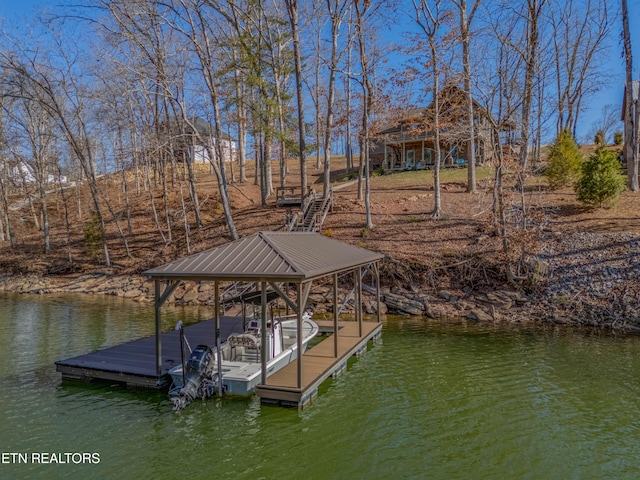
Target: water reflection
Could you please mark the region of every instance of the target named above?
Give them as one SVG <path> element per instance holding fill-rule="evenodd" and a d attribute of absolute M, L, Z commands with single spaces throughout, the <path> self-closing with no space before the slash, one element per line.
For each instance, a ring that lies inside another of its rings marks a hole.
<path fill-rule="evenodd" d="M 154 332 L 153 307 L 106 297 L 38 297 L 2 295 L 0 299 L 0 427 L 3 451 L 99 451 L 100 465 L 0 465 L 0 478 L 31 478 L 35 476 L 81 478 L 149 477 L 158 478 L 219 476 L 230 478 L 479 478 L 636 478 L 640 472 L 636 446 L 640 440 L 640 424 L 635 413 L 640 392 L 640 339 L 553 328 L 534 329 L 441 322 L 409 318 L 388 319 L 381 340 L 359 359 L 350 360 L 346 374 L 322 385 L 318 399 L 304 412 L 260 405 L 258 399 L 207 399 L 175 414 L 165 394 L 124 389 L 113 385 L 61 383 L 53 362 Z M 181 318 L 189 323 L 209 316 L 209 310 L 163 309 L 166 330 Z"/>

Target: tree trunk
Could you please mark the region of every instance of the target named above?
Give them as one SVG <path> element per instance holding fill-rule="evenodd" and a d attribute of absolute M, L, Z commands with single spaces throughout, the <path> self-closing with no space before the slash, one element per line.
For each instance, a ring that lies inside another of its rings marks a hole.
<path fill-rule="evenodd" d="M 467 118 L 469 133 L 469 138 L 467 142 L 468 147 L 468 179 L 467 192 L 472 193 L 476 193 L 476 168 L 475 133 L 473 99 L 471 87 L 471 68 L 470 47 L 469 24 L 473 14 L 468 19 L 466 0 L 460 0 L 459 6 L 460 14 L 460 26 L 462 46 L 464 86 L 465 90 L 467 106 Z M 478 6 L 477 1 L 473 8 L 474 9 Z"/>
<path fill-rule="evenodd" d="M 298 120 L 299 138 L 300 171 L 301 187 L 301 199 L 304 204 L 306 198 L 308 187 L 307 181 L 306 158 L 306 130 L 304 118 L 303 82 L 302 75 L 302 61 L 301 56 L 298 26 L 298 0 L 285 0 L 290 20 L 292 35 L 295 66 L 296 90 Z"/>
<path fill-rule="evenodd" d="M 623 41 L 626 70 L 626 78 L 625 101 L 626 107 L 624 128 L 624 157 L 627 164 L 627 181 L 628 187 L 631 191 L 636 192 L 640 190 L 639 178 L 638 149 L 638 124 L 636 123 L 640 114 L 638 111 L 638 102 L 633 93 L 633 74 L 632 51 L 630 38 L 628 9 L 627 0 L 622 0 Z"/>

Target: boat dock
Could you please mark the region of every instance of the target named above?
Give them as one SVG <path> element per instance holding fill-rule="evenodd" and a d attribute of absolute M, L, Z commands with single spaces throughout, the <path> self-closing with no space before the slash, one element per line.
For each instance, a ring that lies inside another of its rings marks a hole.
<path fill-rule="evenodd" d="M 156 340 L 154 336 L 150 336 L 82 355 L 56 362 L 56 370 L 62 373 L 62 379 L 90 381 L 104 381 L 122 383 L 129 387 L 155 389 L 164 389 L 170 387 L 169 369 L 181 363 L 181 356 L 179 331 L 173 330 L 162 334 L 162 367 L 159 375 L 156 368 Z M 193 349 L 199 344 L 216 345 L 214 320 L 208 320 L 184 327 L 184 334 Z M 221 341 L 225 341 L 230 334 L 243 331 L 242 317 L 222 316 L 221 321 Z"/>
<path fill-rule="evenodd" d="M 262 403 L 275 404 L 283 406 L 303 408 L 315 399 L 318 393 L 318 387 L 328 378 L 337 376 L 345 371 L 348 359 L 353 355 L 358 356 L 366 350 L 368 341 L 377 339 L 381 335 L 382 324 L 378 322 L 358 322 L 352 322 L 339 321 L 338 325 L 337 352 L 333 333 L 305 352 L 302 356 L 302 370 L 301 386 L 298 388 L 298 360 L 294 361 L 268 378 L 266 384 L 257 386 L 256 391 Z M 333 332 L 333 321 L 316 321 L 322 332 Z"/>
<path fill-rule="evenodd" d="M 366 350 L 368 341 L 380 337 L 382 324 L 377 322 L 362 322 L 360 328 L 357 321 L 340 321 L 336 356 L 332 321 L 316 321 L 322 333 L 328 334 L 322 341 L 307 350 L 302 357 L 302 386 L 298 388 L 297 383 L 298 359 L 268 378 L 266 384 L 257 386 L 256 392 L 263 403 L 302 408 L 309 404 L 317 395 L 319 385 L 330 377 L 334 377 L 345 371 L 348 359 L 354 355 L 358 356 Z M 173 330 L 162 334 L 163 363 L 160 376 L 156 372 L 155 337 L 151 336 L 56 362 L 56 370 L 62 373 L 62 378 L 68 380 L 114 382 L 124 384 L 128 387 L 152 389 L 167 389 L 170 385 L 169 369 L 180 363 L 180 348 L 179 331 Z M 200 344 L 215 345 L 214 320 L 208 320 L 184 327 L 184 335 L 193 349 Z M 225 341 L 230 334 L 242 331 L 242 318 L 225 316 L 221 319 L 221 341 Z"/>

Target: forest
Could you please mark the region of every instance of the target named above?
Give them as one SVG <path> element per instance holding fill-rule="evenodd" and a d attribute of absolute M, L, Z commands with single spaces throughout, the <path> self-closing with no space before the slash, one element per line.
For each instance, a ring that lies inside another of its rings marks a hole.
<path fill-rule="evenodd" d="M 575 137 L 581 125 L 612 139 L 619 121 L 619 106 L 607 105 L 600 118 L 582 118 L 589 101 L 616 78 L 610 71 L 610 57 L 619 55 L 621 33 L 625 47 L 619 63 L 627 65 L 627 85 L 631 80 L 631 52 L 626 1 L 594 0 L 229 0 L 83 0 L 71 6 L 52 7 L 20 24 L 4 19 L 0 41 L 0 246 L 20 248 L 22 236 L 37 229 L 41 239 L 39 255 L 61 255 L 72 265 L 72 233 L 80 224 L 87 247 L 97 245 L 96 262 L 111 267 L 111 250 L 116 243 L 130 256 L 133 198 L 143 199 L 147 217 L 153 219 L 155 243 L 165 246 L 205 226 L 201 204 L 213 194 L 229 240 L 240 237 L 229 189 L 242 185 L 255 185 L 265 206 L 279 187 L 297 185 L 304 196 L 309 190 L 309 169 L 323 172 L 322 191 L 327 192 L 337 156 L 346 158 L 343 167 L 358 179 L 358 197 L 365 205 L 362 227 L 373 231 L 369 182 L 373 173 L 369 159 L 377 133 L 415 108 L 429 106 L 433 114 L 412 128 L 433 136 L 436 150 L 444 138 L 474 149 L 475 120 L 480 109 L 490 123 L 495 155 L 486 161 L 492 170 L 493 206 L 497 237 L 502 238 L 509 280 L 518 279 L 526 262 L 525 247 L 532 218 L 522 195 L 506 195 L 505 190 L 524 192 L 527 177 L 541 167 L 543 147 L 565 131 Z M 454 126 L 447 102 L 441 102 L 438 93 L 455 84 L 466 96 Z M 215 180 L 215 193 L 199 189 L 195 147 Z M 434 170 L 433 219 L 442 215 L 439 159 Z M 630 150 L 629 189 L 638 190 L 637 156 Z M 465 189 L 477 191 L 475 158 L 468 163 Z M 65 232 L 66 244 L 52 248 L 51 231 Z M 118 179 L 118 202 L 102 178 Z M 505 133 L 516 148 L 504 149 Z"/>

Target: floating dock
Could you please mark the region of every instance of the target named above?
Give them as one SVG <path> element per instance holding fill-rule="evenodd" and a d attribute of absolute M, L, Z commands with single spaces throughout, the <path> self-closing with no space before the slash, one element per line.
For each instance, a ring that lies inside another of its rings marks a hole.
<path fill-rule="evenodd" d="M 380 337 L 382 324 L 377 322 L 363 322 L 343 321 L 338 322 L 338 339 L 336 356 L 333 321 L 316 321 L 320 328 L 320 332 L 330 334 L 321 341 L 306 351 L 302 357 L 302 382 L 299 388 L 297 384 L 298 359 L 294 361 L 268 378 L 266 384 L 257 386 L 256 392 L 263 403 L 292 407 L 305 408 L 317 395 L 319 385 L 330 377 L 334 377 L 345 371 L 348 359 L 354 355 L 358 356 L 366 350 L 368 341 Z M 180 363 L 180 349 L 179 330 L 162 333 L 163 361 L 161 375 L 156 374 L 155 337 L 151 336 L 56 362 L 56 370 L 62 373 L 62 379 L 89 381 L 116 382 L 133 388 L 166 389 L 170 386 L 169 370 Z M 193 349 L 200 344 L 215 345 L 214 320 L 207 320 L 183 328 L 185 336 Z M 242 331 L 242 319 L 237 317 L 221 317 L 221 342 L 225 341 L 230 334 Z"/>
<path fill-rule="evenodd" d="M 358 322 L 349 322 L 339 321 L 338 328 L 337 356 L 333 333 L 316 345 L 306 351 L 302 357 L 302 371 L 301 386 L 298 388 L 298 359 L 267 378 L 266 384 L 257 386 L 256 391 L 262 403 L 276 404 L 282 406 L 303 408 L 315 399 L 318 393 L 318 387 L 328 378 L 337 376 L 346 370 L 348 359 L 353 355 L 358 356 L 366 350 L 368 341 L 377 339 L 381 334 L 382 324 L 377 322 L 362 322 L 360 328 Z M 333 331 L 333 321 L 315 321 L 323 332 Z"/>
<path fill-rule="evenodd" d="M 125 384 L 129 387 L 156 389 L 164 389 L 170 386 L 169 369 L 181 363 L 181 356 L 179 331 L 173 330 L 162 334 L 162 367 L 159 375 L 156 369 L 156 344 L 155 335 L 56 362 L 56 370 L 62 373 L 62 379 L 90 381 L 105 381 Z M 201 344 L 216 345 L 214 320 L 208 320 L 184 327 L 184 333 L 192 349 Z M 221 340 L 223 343 L 231 333 L 243 332 L 242 318 L 222 316 L 221 321 Z"/>

